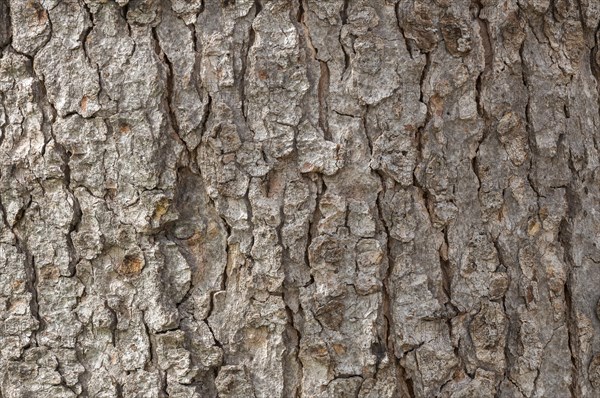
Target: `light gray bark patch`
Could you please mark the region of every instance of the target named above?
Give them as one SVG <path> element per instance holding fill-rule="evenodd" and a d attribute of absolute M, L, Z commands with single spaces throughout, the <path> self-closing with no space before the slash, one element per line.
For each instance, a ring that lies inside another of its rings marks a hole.
<path fill-rule="evenodd" d="M 598 51 L 600 8 L 597 1 L 543 0 L 214 0 L 0 0 L 0 347 L 0 395 L 4 397 L 415 397 L 592 397 L 600 394 L 600 283 L 598 149 L 600 56 Z"/>

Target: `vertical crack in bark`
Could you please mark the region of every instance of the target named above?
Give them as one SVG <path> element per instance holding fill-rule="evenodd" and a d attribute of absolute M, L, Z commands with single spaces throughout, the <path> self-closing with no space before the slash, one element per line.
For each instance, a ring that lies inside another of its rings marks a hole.
<path fill-rule="evenodd" d="M 342 24 L 342 25 L 346 25 L 347 23 L 348 13 L 349 1 L 351 0 L 343 0 L 343 5 L 341 10 L 340 11 L 340 16 Z"/>
<path fill-rule="evenodd" d="M 162 48 L 159 37 L 157 33 L 156 28 L 152 28 L 152 36 L 155 42 L 155 46 L 158 51 L 158 55 L 164 64 L 166 75 L 166 79 L 165 106 L 168 113 L 168 118 L 172 129 L 179 141 L 186 150 L 187 156 L 188 157 L 187 162 L 189 163 L 193 157 L 192 153 L 193 149 L 188 147 L 186 142 L 180 137 L 180 130 L 177 118 L 173 109 L 174 99 L 174 86 L 175 74 L 173 65 Z"/>
<path fill-rule="evenodd" d="M 444 239 L 443 246 L 445 246 L 445 254 L 440 249 L 439 258 L 441 271 L 442 281 L 442 289 L 447 297 L 447 301 L 445 304 L 451 308 L 452 312 L 448 312 L 447 320 L 450 331 L 451 329 L 450 320 L 454 315 L 458 313 L 457 309 L 452 303 L 451 289 L 452 287 L 452 276 L 453 278 L 452 269 L 448 257 L 449 244 L 448 239 L 448 227 L 444 227 L 442 231 L 443 237 Z"/>
<path fill-rule="evenodd" d="M 508 378 L 508 373 L 510 353 L 509 342 L 510 328 L 513 318 L 512 314 L 509 314 L 506 304 L 506 291 L 500 301 L 502 307 L 502 311 L 509 321 L 507 326 L 505 335 L 503 336 L 504 340 L 504 348 L 503 352 L 505 364 L 503 371 L 502 377 L 499 378 L 496 387 L 496 393 L 494 398 L 499 398 L 501 391 L 500 386 L 502 382 Z M 501 249 L 498 239 L 498 237 L 491 239 L 493 245 L 498 256 L 499 264 L 495 271 L 497 272 L 500 267 L 504 268 L 508 279 L 507 286 L 511 286 L 511 280 L 512 276 L 510 271 L 510 267 L 506 266 L 505 256 Z M 504 197 L 504 191 L 503 193 L 503 199 Z"/>
<path fill-rule="evenodd" d="M 207 196 L 210 204 L 218 215 L 224 229 L 225 229 L 226 235 L 225 242 L 226 240 L 225 248 L 226 266 L 224 267 L 221 282 L 220 291 L 226 291 L 227 287 L 228 269 L 231 262 L 231 258 L 232 254 L 230 250 L 229 241 L 231 234 L 231 228 L 224 217 L 218 212 L 216 204 L 210 196 Z M 214 306 L 214 295 L 219 291 L 210 291 L 209 309 L 206 316 L 203 320 L 210 331 L 217 346 L 223 349 L 223 344 L 218 340 L 208 321 L 213 312 Z"/>
<path fill-rule="evenodd" d="M 315 193 L 315 208 L 312 219 L 309 219 L 309 222 L 307 234 L 307 241 L 306 246 L 304 252 L 304 259 L 307 267 L 311 269 L 310 280 L 307 284 L 302 287 L 307 287 L 314 283 L 314 277 L 312 273 L 312 268 L 311 266 L 309 249 L 310 249 L 314 239 L 318 234 L 317 229 L 319 221 L 322 216 L 320 209 L 320 203 L 322 196 L 326 190 L 326 186 L 322 178 L 319 174 L 315 174 L 317 181 L 315 184 L 317 186 L 317 190 Z"/>
<path fill-rule="evenodd" d="M 449 250 L 448 229 L 447 225 L 440 231 L 443 235 L 443 241 L 442 246 L 438 252 L 442 282 L 442 290 L 446 296 L 445 308 L 445 312 L 444 316 L 449 335 L 452 341 L 453 329 L 452 319 L 460 313 L 459 309 L 454 304 L 452 301 L 452 283 L 454 274 L 448 255 Z M 467 370 L 465 362 L 459 351 L 460 340 L 455 346 L 453 342 L 452 343 L 454 355 L 459 361 L 458 368 L 462 367 L 462 369 L 466 374 L 470 374 Z M 440 392 L 444 390 L 444 386 L 451 382 L 454 379 L 448 379 L 440 388 Z M 432 216 L 430 213 L 430 219 Z M 475 375 L 469 375 L 473 377 Z"/>
<path fill-rule="evenodd" d="M 194 23 L 188 25 L 186 25 L 190 31 L 192 35 L 193 47 L 192 46 L 194 55 L 197 55 L 198 53 L 198 41 L 196 27 Z"/>
<path fill-rule="evenodd" d="M 536 392 L 538 391 L 538 382 L 541 375 L 542 373 L 540 368 L 536 369 L 537 372 L 535 377 L 533 381 L 533 387 L 531 396 L 537 396 Z M 560 326 L 558 327 L 553 329 L 551 335 L 543 346 L 540 351 L 543 354 L 548 346 L 552 341 L 556 332 L 556 330 L 561 327 Z M 577 396 L 573 395 L 573 398 Z"/>
<path fill-rule="evenodd" d="M 347 24 L 348 15 L 347 15 L 349 3 L 349 0 L 343 0 L 343 5 L 340 11 L 340 15 L 341 25 L 338 39 L 341 48 L 344 54 L 344 68 L 340 76 L 340 80 L 342 80 L 346 72 L 350 66 L 350 56 L 347 51 L 343 43 L 341 38 L 343 26 Z"/>
<path fill-rule="evenodd" d="M 432 116 L 431 108 L 429 105 L 429 98 L 425 103 L 425 86 L 426 80 L 429 74 L 432 62 L 431 55 L 428 51 L 425 55 L 425 64 L 422 70 L 419 82 L 420 93 L 419 102 L 425 105 L 427 109 L 425 119 L 422 125 L 417 127 L 415 130 L 415 135 L 414 139 L 416 148 L 416 153 L 415 166 L 413 170 L 413 185 L 419 186 L 416 174 L 417 169 L 420 163 L 424 161 L 423 154 L 423 148 L 422 137 L 431 120 Z"/>
<path fill-rule="evenodd" d="M 90 34 L 95 27 L 95 23 L 94 16 L 90 9 L 88 5 L 84 1 L 83 5 L 83 9 L 89 19 L 90 25 L 82 31 L 79 40 L 81 43 L 81 47 L 83 51 L 84 57 L 91 67 L 94 67 L 97 75 L 99 89 L 97 93 L 98 99 L 104 90 L 102 82 L 101 70 L 99 64 L 93 61 L 89 55 L 87 45 L 87 40 Z"/>
<path fill-rule="evenodd" d="M 499 378 L 496 387 L 496 394 L 494 398 L 499 398 L 501 391 L 500 387 L 503 381 L 509 379 L 508 372 L 510 360 L 510 350 L 509 343 L 510 329 L 512 317 L 509 315 L 508 310 L 506 304 L 506 298 L 507 297 L 503 296 L 501 302 L 503 312 L 509 320 L 509 324 L 507 327 L 506 333 L 504 337 L 504 348 L 503 352 L 505 363 L 503 370 L 503 374 L 501 378 Z M 510 279 L 508 284 L 510 285 Z M 510 278 L 510 273 L 508 277 Z"/>
<path fill-rule="evenodd" d="M 159 397 L 161 398 L 168 397 L 169 395 L 166 390 L 167 386 L 167 371 L 161 369 L 158 362 L 158 358 L 156 350 L 155 334 L 151 332 L 145 320 L 145 313 L 146 312 L 142 311 L 141 322 L 143 324 L 146 335 L 148 339 L 150 357 L 144 369 L 147 371 L 146 367 L 151 366 L 153 370 L 157 372 L 159 377 Z"/>
<path fill-rule="evenodd" d="M 80 203 L 71 186 L 71 175 L 70 160 L 72 153 L 65 148 L 55 137 L 52 124 L 57 119 L 57 111 L 53 104 L 49 101 L 44 80 L 40 80 L 39 84 L 35 87 L 39 87 L 40 100 L 44 101 L 49 105 L 52 112 L 52 119 L 47 121 L 44 113 L 44 120 L 50 124 L 49 130 L 51 139 L 54 141 L 56 148 L 63 163 L 61 168 L 64 178 L 62 179 L 63 185 L 73 201 L 73 212 L 72 217 L 66 237 L 69 256 L 69 263 L 68 267 L 69 277 L 75 276 L 76 270 L 76 266 L 80 259 L 72 239 L 72 233 L 76 232 L 82 218 L 82 213 Z M 67 114 L 65 118 L 69 116 Z"/>
<path fill-rule="evenodd" d="M 578 218 L 578 213 L 581 209 L 581 199 L 578 194 L 582 192 L 578 188 L 579 184 L 584 183 L 584 179 L 581 178 L 573 162 L 573 154 L 569 150 L 568 159 L 568 165 L 571 175 L 570 181 L 568 186 L 564 187 L 566 192 L 567 210 L 566 217 L 561 221 L 559 229 L 558 241 L 563 250 L 563 260 L 567 266 L 567 277 L 564 285 L 564 289 L 567 333 L 568 337 L 568 345 L 571 356 L 571 361 L 572 369 L 570 390 L 574 398 L 580 398 L 583 394 L 582 388 L 583 382 L 581 379 L 584 374 L 584 367 L 583 360 L 585 353 L 582 349 L 579 338 L 580 334 L 578 330 L 579 324 L 576 314 L 577 310 L 574 303 L 573 296 L 573 288 L 574 284 L 573 273 L 576 265 L 573 247 L 574 238 L 573 233 L 574 226 L 572 222 Z M 559 136 L 559 145 L 564 135 Z"/>
<path fill-rule="evenodd" d="M 401 2 L 398 1 L 395 5 L 395 16 L 397 25 L 399 32 L 404 40 L 405 46 L 412 60 L 413 58 L 414 60 L 413 53 L 413 47 L 410 42 L 408 37 L 406 36 L 404 27 L 402 25 L 400 14 L 400 8 Z"/>
<path fill-rule="evenodd" d="M 386 192 L 385 176 L 380 171 L 376 171 L 382 184 L 382 190 L 378 195 L 376 204 L 385 235 L 386 242 L 385 245 L 385 251 L 388 264 L 382 280 L 382 313 L 385 324 L 383 340 L 385 344 L 390 361 L 395 365 L 399 374 L 397 382 L 399 391 L 411 398 L 415 397 L 413 383 L 406 370 L 401 364 L 399 359 L 396 355 L 395 349 L 393 331 L 392 333 L 393 319 L 391 309 L 393 304 L 389 290 L 390 279 L 393 272 L 394 264 L 390 246 L 390 240 L 393 239 L 390 234 L 390 228 L 384 214 L 383 198 Z"/>
<path fill-rule="evenodd" d="M 26 284 L 32 296 L 29 304 L 30 306 L 31 315 L 37 320 L 37 328 L 33 332 L 32 340 L 38 347 L 37 338 L 37 332 L 43 329 L 45 324 L 39 313 L 38 288 L 37 272 L 36 271 L 34 258 L 29 250 L 26 242 L 18 231 L 18 225 L 26 211 L 32 203 L 32 196 L 30 195 L 28 203 L 19 211 L 14 225 L 8 224 L 6 210 L 3 204 L 2 195 L 0 195 L 0 211 L 4 225 L 10 230 L 15 240 L 15 246 L 20 254 L 24 254 L 24 263 L 25 273 L 28 279 Z"/>
<path fill-rule="evenodd" d="M 290 378 L 285 371 L 283 375 L 284 390 L 289 392 L 292 387 L 296 392 L 295 397 L 302 397 L 302 387 L 303 365 L 299 358 L 300 347 L 301 329 L 295 324 L 295 314 L 288 302 L 289 295 L 296 293 L 292 287 L 288 285 L 287 281 L 286 266 L 282 264 L 284 274 L 282 290 L 282 300 L 285 307 L 286 315 L 286 328 L 284 336 L 284 343 L 289 351 L 289 354 L 298 367 L 300 373 L 299 382 L 291 387 L 289 386 Z M 283 206 L 279 204 L 279 217 L 280 221 L 276 228 L 278 243 L 282 250 L 281 261 L 285 262 L 289 261 L 289 251 L 284 244 L 282 231 L 285 223 L 285 216 Z M 266 195 L 270 196 L 270 178 L 267 174 L 266 189 Z M 295 336 L 287 336 L 290 332 Z M 295 338 L 295 345 L 292 344 Z M 285 363 L 286 358 L 284 358 L 284 367 Z M 299 305 L 300 309 L 301 312 L 301 305 Z M 294 380 L 292 376 L 291 380 Z"/>
<path fill-rule="evenodd" d="M 250 24 L 249 28 L 248 37 L 248 41 L 243 55 L 241 58 L 242 65 L 240 73 L 240 90 L 242 113 L 245 119 L 245 123 L 249 129 L 248 116 L 248 108 L 245 100 L 247 96 L 246 95 L 246 76 L 248 68 L 250 52 L 253 47 L 255 43 L 256 37 L 256 32 L 253 27 L 254 19 Z M 254 11 L 255 9 L 254 20 L 262 10 L 262 5 L 260 0 L 254 0 Z"/>
<path fill-rule="evenodd" d="M 69 277 L 75 276 L 76 270 L 76 266 L 80 259 L 72 239 L 72 233 L 76 231 L 80 223 L 81 223 L 82 215 L 81 207 L 78 199 L 71 187 L 71 172 L 69 164 L 70 158 L 72 154 L 68 151 L 65 151 L 63 146 L 57 144 L 57 148 L 62 148 L 62 154 L 64 165 L 63 173 L 65 177 L 64 182 L 65 189 L 69 192 L 73 202 L 73 213 L 72 218 L 67 235 L 67 242 L 70 260 L 68 268 L 69 272 Z"/>
<path fill-rule="evenodd" d="M 212 104 L 212 99 L 211 95 L 207 92 L 208 100 L 205 109 L 202 121 L 201 129 L 200 133 L 202 137 L 203 136 L 207 133 L 207 126 L 211 110 Z M 191 158 L 194 159 L 194 157 Z"/>
<path fill-rule="evenodd" d="M 287 317 L 287 324 L 291 329 L 295 336 L 293 337 L 297 343 L 290 350 L 290 354 L 293 354 L 293 360 L 295 360 L 299 370 L 299 378 L 298 383 L 294 387 L 296 392 L 295 397 L 302 397 L 302 382 L 304 371 L 302 362 L 299 358 L 301 333 L 299 328 L 295 323 L 294 313 L 288 304 L 286 298 L 288 295 L 286 286 L 284 286 L 283 295 L 282 299 L 284 303 Z M 289 392 L 290 387 L 285 388 L 285 384 L 289 383 L 285 372 L 284 375 L 284 392 L 287 388 Z M 284 336 L 284 340 L 287 346 L 291 344 L 288 336 Z"/>
<path fill-rule="evenodd" d="M 5 27 L 4 28 L 8 35 L 6 43 L 0 43 L 0 58 L 2 58 L 2 52 L 5 48 L 12 47 L 12 42 L 13 38 L 12 33 L 12 24 L 11 15 L 10 2 L 7 0 L 0 3 L 0 7 L 5 7 L 5 12 L 3 16 L 5 17 L 3 22 Z M 1 395 L 1 389 L 0 392 Z M 0 32 L 1 34 L 1 29 Z"/>
<path fill-rule="evenodd" d="M 36 341 L 36 345 L 39 346 L 37 339 L 37 334 L 45 328 L 45 322 L 40 315 L 39 310 L 40 306 L 38 296 L 38 277 L 35 265 L 35 258 L 30 252 L 28 247 L 19 234 L 15 232 L 15 236 L 17 239 L 19 249 L 25 256 L 26 273 L 29 279 L 28 283 L 32 296 L 30 307 L 32 315 L 37 321 L 38 325 L 36 331 L 33 332 L 34 340 Z"/>
<path fill-rule="evenodd" d="M 329 69 L 327 62 L 319 61 L 320 65 L 320 69 L 321 75 L 318 84 L 319 117 L 319 125 L 323 131 L 325 140 L 332 141 L 332 136 L 329 130 L 328 117 L 328 108 L 329 86 L 329 78 L 330 74 Z"/>
<path fill-rule="evenodd" d="M 594 33 L 594 46 L 590 50 L 590 68 L 595 81 L 596 82 L 597 100 L 598 115 L 600 119 L 600 64 L 598 64 L 598 60 L 600 60 L 600 47 L 599 43 L 600 37 L 600 21 Z M 595 138 L 594 143 L 596 144 Z"/>
<path fill-rule="evenodd" d="M 479 27 L 481 42 L 484 52 L 484 68 L 479 74 L 476 80 L 475 87 L 476 102 L 478 115 L 483 122 L 484 126 L 482 130 L 481 137 L 478 142 L 474 157 L 471 159 L 472 169 L 478 181 L 479 191 L 481 190 L 481 179 L 479 175 L 478 162 L 479 153 L 481 144 L 485 141 L 490 131 L 491 118 L 486 113 L 485 107 L 483 102 L 482 95 L 483 79 L 490 75 L 492 71 L 494 56 L 490 39 L 488 22 L 479 16 L 483 7 L 480 0 L 474 2 L 477 8 L 476 18 Z"/>
<path fill-rule="evenodd" d="M 123 398 L 123 387 L 121 383 L 117 382 L 115 384 L 115 393 L 117 398 Z"/>
<path fill-rule="evenodd" d="M 0 126 L 0 147 L 1 149 L 3 143 L 6 136 L 5 128 L 6 122 L 3 122 Z M 6 114 L 5 108 L 4 104 L 5 98 L 4 94 L 0 92 L 0 111 L 2 114 Z M 45 148 L 45 146 L 47 142 L 45 142 L 43 147 L 42 150 L 42 155 L 43 157 L 43 152 Z M 0 53 L 0 57 L 1 59 L 1 55 Z M 0 175 L 1 177 L 1 172 Z"/>
<path fill-rule="evenodd" d="M 123 17 L 127 24 L 129 35 L 131 38 L 131 27 L 127 19 L 127 15 L 129 11 L 129 3 L 128 1 L 125 5 L 121 6 L 120 13 L 121 11 L 121 16 Z"/>
<path fill-rule="evenodd" d="M 398 391 L 409 398 L 415 398 L 413 385 L 407 371 L 401 364 L 399 359 L 396 355 L 392 330 L 393 320 L 391 309 L 393 305 L 388 285 L 394 268 L 394 263 L 390 245 L 391 235 L 389 226 L 385 216 L 383 200 L 388 189 L 387 178 L 382 170 L 376 169 L 369 165 L 373 174 L 378 177 L 381 187 L 380 193 L 378 192 L 376 201 L 377 215 L 377 219 L 380 220 L 384 235 L 385 243 L 385 256 L 387 260 L 387 265 L 382 280 L 382 301 L 380 306 L 382 318 L 385 324 L 383 328 L 383 336 L 377 336 L 379 341 L 383 341 L 386 349 L 389 360 L 394 364 L 399 375 L 398 379 L 396 380 Z M 373 144 L 369 133 L 367 120 L 370 108 L 367 104 L 364 114 L 361 118 L 363 127 L 370 153 L 371 160 L 373 156 Z M 390 181 L 389 187 L 393 187 L 394 183 Z M 379 364 L 379 358 L 377 358 L 377 367 Z"/>
<path fill-rule="evenodd" d="M 305 41 L 309 48 L 315 61 L 319 62 L 320 74 L 317 86 L 318 109 L 319 113 L 318 118 L 318 122 L 319 126 L 323 132 L 325 140 L 332 141 L 332 136 L 329 130 L 328 118 L 329 108 L 328 104 L 330 80 L 330 71 L 327 61 L 321 60 L 318 56 L 318 50 L 313 44 L 308 26 L 306 25 L 305 16 L 304 0 L 299 0 L 298 3 L 299 4 L 297 16 L 297 22 L 301 25 Z"/>
<path fill-rule="evenodd" d="M 478 0 L 474 3 L 477 5 L 477 13 L 476 17 L 481 37 L 481 41 L 484 51 L 484 69 L 481 71 L 476 80 L 476 102 L 479 116 L 485 120 L 487 129 L 489 122 L 489 118 L 487 117 L 481 96 L 482 86 L 482 80 L 491 74 L 494 60 L 494 55 L 489 32 L 489 22 L 486 20 L 481 18 L 480 14 L 483 7 L 480 0 Z"/>
<path fill-rule="evenodd" d="M 571 381 L 570 390 L 573 397 L 578 398 L 582 396 L 581 384 L 578 376 L 582 373 L 582 361 L 581 348 L 578 337 L 577 322 L 574 312 L 571 287 L 573 284 L 573 269 L 575 265 L 572 251 L 571 242 L 573 238 L 572 230 L 572 226 L 568 220 L 564 218 L 560 224 L 558 236 L 558 241 L 563 249 L 563 260 L 567 267 L 567 277 L 565 282 L 563 291 L 565 299 L 566 322 L 568 339 L 568 345 L 571 356 Z M 568 209 L 567 216 L 569 220 L 573 220 L 576 215 L 574 205 L 574 193 L 570 187 L 567 190 L 567 201 Z"/>
<path fill-rule="evenodd" d="M 535 136 L 532 128 L 530 111 L 531 95 L 529 91 L 529 87 L 524 54 L 525 40 L 524 40 L 520 47 L 519 54 L 521 62 L 521 73 L 523 85 L 527 93 L 527 100 L 524 114 L 525 116 L 525 128 L 527 133 L 529 146 L 532 152 L 529 157 L 529 166 L 527 172 L 527 178 L 530 185 L 538 197 L 538 202 L 540 195 L 531 176 L 531 174 L 533 167 L 533 156 L 537 147 L 535 144 Z"/>
<path fill-rule="evenodd" d="M 95 26 L 94 23 L 94 17 L 90 10 L 88 5 L 84 1 L 82 8 L 86 14 L 90 21 L 90 25 L 83 30 L 80 36 L 79 40 L 81 44 L 85 57 L 90 64 L 94 64 L 89 56 L 86 45 L 87 38 Z"/>

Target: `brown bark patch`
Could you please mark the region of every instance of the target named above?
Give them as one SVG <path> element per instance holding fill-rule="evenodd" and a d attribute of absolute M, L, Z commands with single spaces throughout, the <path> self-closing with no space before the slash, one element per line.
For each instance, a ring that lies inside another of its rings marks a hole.
<path fill-rule="evenodd" d="M 116 266 L 115 271 L 119 274 L 125 276 L 132 276 L 140 274 L 145 265 L 143 259 L 138 255 L 126 255 L 123 260 Z"/>

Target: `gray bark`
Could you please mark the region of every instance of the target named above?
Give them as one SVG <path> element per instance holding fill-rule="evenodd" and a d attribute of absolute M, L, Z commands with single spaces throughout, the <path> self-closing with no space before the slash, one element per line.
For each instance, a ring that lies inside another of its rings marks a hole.
<path fill-rule="evenodd" d="M 600 397 L 600 210 L 599 1 L 587 0 L 0 0 L 0 397 L 501 397 Z"/>

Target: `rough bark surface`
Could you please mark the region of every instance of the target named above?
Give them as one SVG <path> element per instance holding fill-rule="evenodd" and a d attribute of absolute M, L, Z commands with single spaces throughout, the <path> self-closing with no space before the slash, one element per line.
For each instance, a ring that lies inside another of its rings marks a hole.
<path fill-rule="evenodd" d="M 587 0 L 0 0 L 0 397 L 403 397 L 600 397 L 600 212 L 599 1 Z"/>

